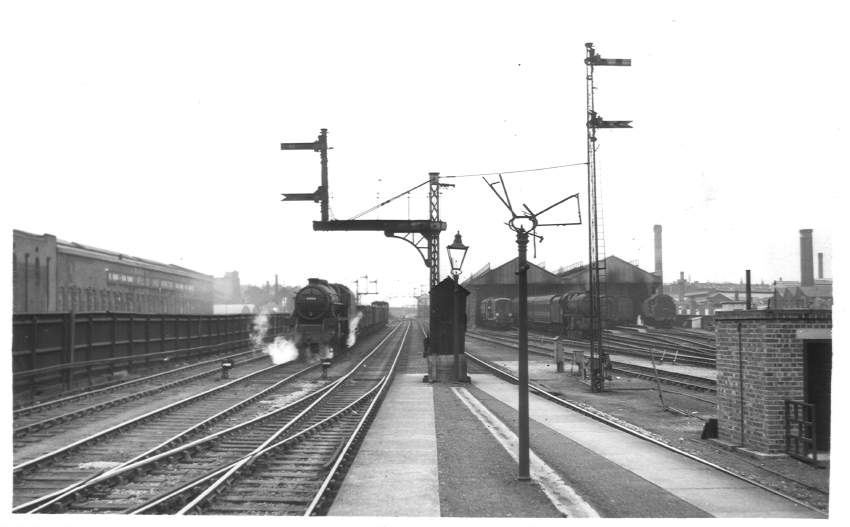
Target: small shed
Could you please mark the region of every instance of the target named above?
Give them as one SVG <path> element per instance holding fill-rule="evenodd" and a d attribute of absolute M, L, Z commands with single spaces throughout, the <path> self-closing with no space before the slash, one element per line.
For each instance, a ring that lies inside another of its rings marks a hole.
<path fill-rule="evenodd" d="M 469 294 L 468 290 L 450 278 L 446 278 L 435 287 L 430 294 L 430 353 L 438 355 L 454 355 L 454 340 L 455 330 L 465 334 L 467 323 L 467 319 L 465 310 L 466 304 L 466 298 Z M 458 353 L 464 354 L 464 342 L 461 338 Z M 456 305 L 460 312 L 456 322 L 455 312 Z M 456 323 L 460 323 L 460 327 L 456 327 Z"/>
<path fill-rule="evenodd" d="M 468 290 L 450 278 L 446 278 L 430 291 L 430 327 L 429 344 L 425 351 L 428 363 L 428 371 L 427 380 L 434 382 L 468 382 L 464 345 L 467 324 L 466 309 L 466 298 L 469 294 Z"/>

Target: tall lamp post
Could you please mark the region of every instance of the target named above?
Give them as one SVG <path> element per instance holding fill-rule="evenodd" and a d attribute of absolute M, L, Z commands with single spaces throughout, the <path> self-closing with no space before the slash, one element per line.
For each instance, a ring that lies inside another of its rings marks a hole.
<path fill-rule="evenodd" d="M 461 320 L 461 308 L 459 298 L 459 278 L 466 254 L 469 247 L 463 244 L 459 230 L 455 236 L 453 243 L 447 246 L 447 250 L 451 268 L 451 273 L 454 279 L 453 310 L 453 323 L 455 330 L 453 334 L 453 349 L 455 372 L 455 377 L 457 382 L 463 382 L 465 376 L 461 366 L 460 353 L 460 349 L 462 345 L 465 331 L 461 331 L 462 318 Z"/>

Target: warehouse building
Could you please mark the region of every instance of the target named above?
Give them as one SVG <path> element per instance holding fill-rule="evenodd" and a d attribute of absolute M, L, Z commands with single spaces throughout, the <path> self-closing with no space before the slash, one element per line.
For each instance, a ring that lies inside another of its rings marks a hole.
<path fill-rule="evenodd" d="M 29 313 L 65 311 L 92 312 L 104 311 L 117 312 L 191 314 L 213 314 L 213 277 L 174 265 L 161 263 L 129 255 L 60 240 L 50 234 L 38 235 L 14 229 L 13 234 L 13 313 Z"/>

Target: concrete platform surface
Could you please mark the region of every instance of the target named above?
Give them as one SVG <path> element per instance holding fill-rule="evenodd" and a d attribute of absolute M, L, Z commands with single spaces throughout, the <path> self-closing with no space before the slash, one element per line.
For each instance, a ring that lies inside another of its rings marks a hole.
<path fill-rule="evenodd" d="M 529 402 L 531 418 L 654 484 L 716 517 L 814 518 L 821 517 L 813 512 L 745 482 L 635 437 L 631 436 L 538 397 L 531 396 Z M 514 409 L 517 405 L 517 388 L 488 375 L 475 375 L 473 385 Z"/>
<path fill-rule="evenodd" d="M 431 385 L 422 382 L 422 374 L 397 374 L 345 480 L 328 514 L 334 516 L 440 516 L 440 501 L 437 468 L 437 446 L 434 417 L 433 390 Z"/>
<path fill-rule="evenodd" d="M 328 514 L 334 516 L 411 517 L 561 517 L 565 516 L 656 517 L 821 518 L 819 514 L 738 479 L 535 396 L 530 396 L 531 430 L 531 453 L 548 483 L 532 474 L 532 481 L 518 481 L 516 475 L 517 388 L 487 374 L 472 374 L 472 384 L 422 383 L 421 345 L 414 340 L 409 362 L 397 376 Z"/>

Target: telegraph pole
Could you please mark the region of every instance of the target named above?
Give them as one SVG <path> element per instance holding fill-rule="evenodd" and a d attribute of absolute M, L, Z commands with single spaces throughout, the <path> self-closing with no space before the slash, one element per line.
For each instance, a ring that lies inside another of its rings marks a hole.
<path fill-rule="evenodd" d="M 608 355 L 602 344 L 602 302 L 600 269 L 604 270 L 604 257 L 600 260 L 599 249 L 599 236 L 597 206 L 596 167 L 596 130 L 600 128 L 631 128 L 630 121 L 606 121 L 595 112 L 594 91 L 594 66 L 631 66 L 631 59 L 605 59 L 596 54 L 592 43 L 586 43 L 586 52 L 587 124 L 588 205 L 589 213 L 588 228 L 589 232 L 588 243 L 589 256 L 588 265 L 591 315 L 590 348 L 591 391 L 600 392 L 604 390 L 605 371 L 609 363 Z"/>

